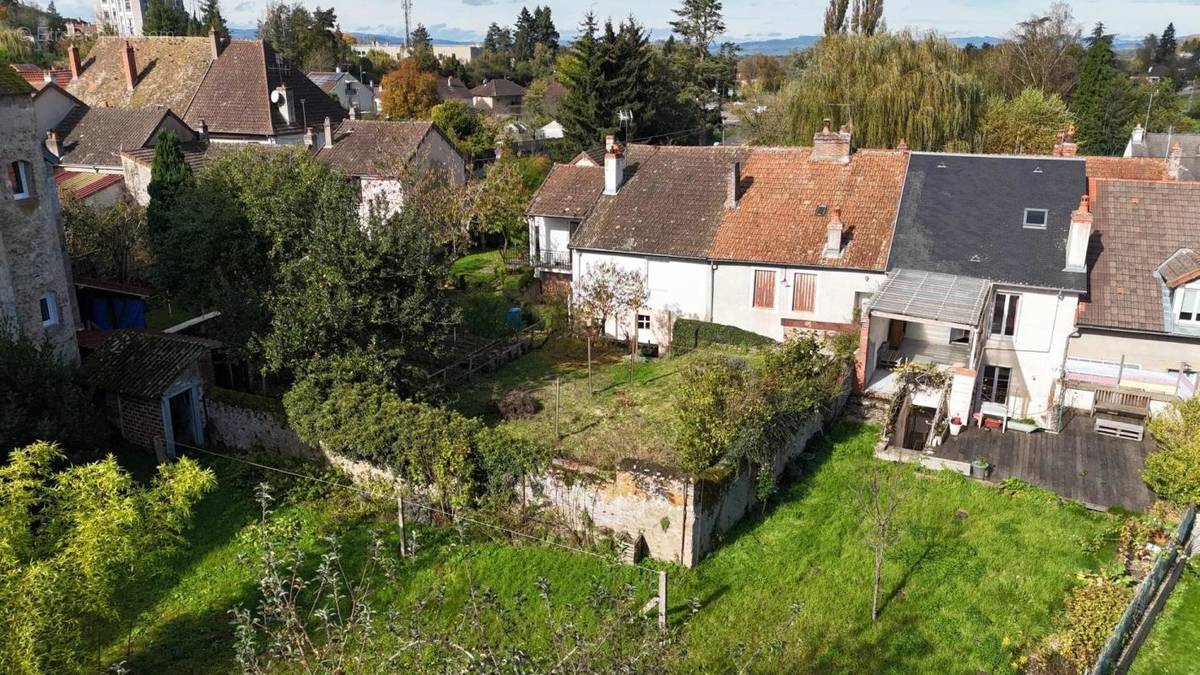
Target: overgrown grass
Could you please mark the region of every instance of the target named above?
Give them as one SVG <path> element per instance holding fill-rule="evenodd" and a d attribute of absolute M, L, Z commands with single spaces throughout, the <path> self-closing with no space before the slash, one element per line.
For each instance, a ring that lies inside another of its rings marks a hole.
<path fill-rule="evenodd" d="M 750 359 L 758 358 L 754 351 L 730 346 L 708 346 L 679 357 L 639 360 L 634 364 L 633 383 L 629 384 L 629 362 L 624 346 L 597 340 L 593 341 L 593 363 L 590 384 L 588 379 L 586 341 L 573 338 L 555 338 L 541 348 L 460 390 L 458 408 L 467 415 L 480 415 L 507 428 L 517 436 L 553 446 L 559 454 L 574 457 L 597 466 L 610 467 L 623 459 L 641 459 L 672 467 L 676 460 L 673 435 L 674 411 L 681 371 L 690 363 L 714 354 L 735 355 Z M 512 390 L 525 390 L 537 401 L 538 412 L 530 418 L 498 421 L 495 402 Z M 561 438 L 556 441 L 555 416 L 556 399 L 558 403 L 558 433 Z"/>
<path fill-rule="evenodd" d="M 1067 504 L 1038 489 L 1008 492 L 952 474 L 930 474 L 903 467 L 908 494 L 900 513 L 904 536 L 889 554 L 883 585 L 884 604 L 878 625 L 869 623 L 870 565 L 854 495 L 872 461 L 871 451 L 878 432 L 874 427 L 843 424 L 819 448 L 804 479 L 785 487 L 770 510 L 737 528 L 716 552 L 691 571 L 669 567 L 671 623 L 680 636 L 674 669 L 680 672 L 809 672 L 934 673 L 1013 672 L 1020 657 L 1049 633 L 1077 573 L 1096 570 L 1112 557 L 1107 541 L 1116 519 Z M 128 664 L 134 672 L 230 672 L 233 653 L 229 608 L 256 600 L 253 486 L 262 476 L 225 462 L 215 464 L 220 487 L 200 504 L 189 550 L 179 556 L 175 570 L 130 599 L 141 611 Z M 643 598 L 652 591 L 654 576 L 632 568 L 615 568 L 598 559 L 546 546 L 517 545 L 502 541 L 461 540 L 448 528 L 422 528 L 417 559 L 403 564 L 394 586 L 376 578 L 376 609 L 382 617 L 388 607 L 409 608 L 433 588 L 445 585 L 445 599 L 433 611 L 448 626 L 460 620 L 469 588 L 491 588 L 502 598 L 523 594 L 532 599 L 518 606 L 519 628 L 498 633 L 495 639 L 534 650 L 549 649 L 550 635 L 537 615 L 536 580 L 546 578 L 563 613 L 583 607 L 593 585 L 637 584 Z M 296 522 L 313 551 L 329 547 L 323 537 L 337 535 L 350 573 L 360 570 L 372 531 L 383 532 L 389 551 L 397 550 L 393 512 L 387 504 L 364 501 L 342 490 L 331 493 L 284 483 L 272 522 Z M 1175 603 L 1190 610 L 1163 624 L 1172 644 L 1194 647 L 1194 576 Z M 105 653 L 108 663 L 125 658 L 124 642 Z M 592 622 L 585 608 L 577 619 L 582 626 Z M 697 597 L 700 610 L 693 617 L 689 600 Z M 1192 651 L 1178 656 L 1185 665 Z"/>
<path fill-rule="evenodd" d="M 468 285 L 478 285 L 492 282 L 497 277 L 497 271 L 503 269 L 504 263 L 499 250 L 491 250 L 466 255 L 459 258 L 452 263 L 450 272 L 453 278 L 463 277 Z"/>
<path fill-rule="evenodd" d="M 1200 671 L 1200 563 L 1192 563 L 1182 576 L 1168 601 L 1163 613 L 1159 616 L 1149 637 L 1141 648 L 1130 671 L 1136 675 L 1193 675 Z"/>

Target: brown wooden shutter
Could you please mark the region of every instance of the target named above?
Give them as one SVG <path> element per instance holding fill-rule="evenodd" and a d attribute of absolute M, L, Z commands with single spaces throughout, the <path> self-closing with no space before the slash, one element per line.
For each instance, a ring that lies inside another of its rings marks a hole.
<path fill-rule="evenodd" d="M 756 270 L 755 275 L 753 306 L 758 307 L 770 308 L 774 307 L 775 277 L 774 271 Z"/>
<path fill-rule="evenodd" d="M 815 305 L 815 297 L 816 275 L 809 273 L 795 273 L 794 279 L 792 311 L 809 312 L 814 311 Z"/>

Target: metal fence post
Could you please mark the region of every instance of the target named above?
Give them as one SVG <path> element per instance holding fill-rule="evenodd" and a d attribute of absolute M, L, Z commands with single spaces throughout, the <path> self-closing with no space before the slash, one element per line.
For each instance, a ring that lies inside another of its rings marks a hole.
<path fill-rule="evenodd" d="M 403 490 L 403 485 L 396 497 L 397 505 L 398 523 L 400 539 L 400 554 L 402 558 L 407 558 L 407 546 L 404 509 Z"/>
<path fill-rule="evenodd" d="M 667 582 L 667 575 L 665 571 L 658 571 L 658 623 L 660 630 L 666 631 L 667 627 L 667 601 L 668 597 Z"/>

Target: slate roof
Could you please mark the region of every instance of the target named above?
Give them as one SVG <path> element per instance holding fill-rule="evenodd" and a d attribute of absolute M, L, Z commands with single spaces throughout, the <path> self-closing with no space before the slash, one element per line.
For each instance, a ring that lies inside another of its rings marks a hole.
<path fill-rule="evenodd" d="M 615 196 L 601 195 L 589 215 L 579 226 L 571 241 L 571 248 L 627 252 L 688 258 L 706 258 L 714 236 L 725 214 L 726 187 L 732 162 L 745 154 L 745 149 L 724 147 L 646 146 L 631 145 L 626 150 L 626 180 Z"/>
<path fill-rule="evenodd" d="M 1165 281 L 1159 269 L 1182 249 L 1200 250 L 1200 184 L 1193 182 L 1165 182 L 1097 180 L 1096 198 L 1093 202 L 1093 234 L 1089 246 L 1090 290 L 1078 320 L 1078 325 L 1152 332 L 1179 332 L 1169 322 Z"/>
<path fill-rule="evenodd" d="M 25 95 L 33 92 L 35 90 L 18 73 L 10 69 L 0 68 L 0 95 Z"/>
<path fill-rule="evenodd" d="M 439 133 L 433 123 L 428 121 L 347 120 L 334 128 L 334 145 L 324 147 L 316 154 L 317 158 L 331 167 L 351 176 L 368 176 L 395 175 L 399 168 L 407 164 L 413 157 L 426 137 L 431 133 Z"/>
<path fill-rule="evenodd" d="M 82 62 L 80 77 L 68 85 L 67 90 L 90 106 L 139 107 L 163 105 L 171 108 L 182 117 L 208 71 L 211 60 L 211 43 L 207 37 L 152 37 L 126 38 L 105 36 L 99 38 Z M 138 78 L 133 91 L 128 90 L 123 63 L 126 42 L 133 47 Z"/>
<path fill-rule="evenodd" d="M 347 74 L 343 72 L 329 72 L 309 72 L 306 76 L 324 92 L 328 93 L 332 92 L 337 85 Z"/>
<path fill-rule="evenodd" d="M 160 333 L 131 331 L 117 331 L 111 335 L 97 351 L 87 358 L 82 369 L 92 385 L 105 391 L 148 398 L 158 398 L 190 367 L 214 345 L 210 341 Z"/>
<path fill-rule="evenodd" d="M 1179 176 L 1179 180 L 1190 181 L 1200 180 L 1200 134 L 1188 133 L 1145 133 L 1142 142 L 1138 143 L 1130 142 L 1129 147 L 1133 157 L 1162 159 L 1168 156 L 1171 145 L 1177 141 L 1181 144 L 1183 152 Z"/>
<path fill-rule="evenodd" d="M 131 108 L 88 108 L 74 107 L 55 128 L 63 149 L 63 154 L 59 160 L 61 164 L 68 165 L 108 167 L 121 167 L 120 155 L 122 150 L 144 148 L 152 139 L 152 135 L 170 111 L 161 107 Z"/>
<path fill-rule="evenodd" d="M 470 90 L 471 95 L 477 97 L 502 97 L 521 96 L 525 93 L 525 88 L 505 78 L 496 78 L 488 81 Z"/>
<path fill-rule="evenodd" d="M 854 154 L 849 164 L 810 161 L 811 148 L 750 148 L 741 164 L 741 192 L 736 209 L 727 209 L 708 253 L 711 259 L 799 265 L 812 265 L 881 271 L 885 269 L 907 164 L 907 152 L 862 150 Z M 840 258 L 823 258 L 827 226 L 836 208 L 840 208 L 844 243 Z M 723 198 L 727 193 L 723 185 L 720 193 Z"/>
<path fill-rule="evenodd" d="M 910 158 L 888 269 L 909 269 L 935 271 L 1022 286 L 1085 291 L 1087 274 L 1064 272 L 1066 242 L 1071 214 L 1087 190 L 1086 165 L 1082 158 L 1025 157 L 915 153 Z M 1023 227 L 1024 209 L 1047 209 L 1047 222 L 1044 230 Z"/>
<path fill-rule="evenodd" d="M 472 97 L 471 90 L 459 78 L 452 76 L 440 77 L 437 80 L 437 88 L 439 96 L 444 100 L 459 99 L 469 99 Z"/>
<path fill-rule="evenodd" d="M 581 219 L 588 213 L 599 197 L 604 185 L 603 171 L 601 167 L 569 165 L 559 164 L 554 166 L 532 200 L 527 210 L 527 215 Z"/>

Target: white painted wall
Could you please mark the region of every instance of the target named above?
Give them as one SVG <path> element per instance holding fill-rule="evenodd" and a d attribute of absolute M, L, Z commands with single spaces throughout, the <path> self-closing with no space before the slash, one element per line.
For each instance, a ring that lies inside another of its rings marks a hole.
<path fill-rule="evenodd" d="M 1192 370 L 1200 371 L 1200 337 L 1191 338 L 1114 333 L 1082 329 L 1079 336 L 1070 340 L 1068 351 L 1069 357 L 1121 363 L 1123 356 L 1125 363 L 1135 365 L 1144 370 L 1165 371 L 1169 369 L 1179 369 L 1183 363 Z"/>
<path fill-rule="evenodd" d="M 714 272 L 713 322 L 731 325 L 782 341 L 788 330 L 780 323 L 784 318 L 844 324 L 853 324 L 856 293 L 875 293 L 886 278 L 885 274 L 813 268 L 758 266 L 746 264 L 719 263 Z M 794 276 L 798 272 L 817 274 L 814 308 L 813 312 L 795 312 L 791 310 Z M 754 280 L 756 270 L 774 270 L 776 277 L 775 308 L 753 308 Z"/>
<path fill-rule="evenodd" d="M 998 286 L 993 290 L 993 301 L 996 291 L 1020 294 L 1016 331 L 1012 339 L 988 336 L 983 355 L 983 365 L 996 365 L 1012 368 L 1008 405 L 1016 417 L 1034 417 L 1048 410 L 1053 403 L 1051 398 L 1055 381 L 1060 377 L 1070 336 L 1074 331 L 1074 322 L 1078 301 L 1076 294 Z M 990 303 L 984 318 L 984 331 L 989 333 L 992 311 Z M 979 372 L 983 376 L 982 366 Z"/>
<path fill-rule="evenodd" d="M 709 287 L 711 280 L 709 265 L 704 261 L 583 251 L 575 251 L 572 279 L 577 282 L 586 277 L 592 266 L 602 262 L 610 262 L 621 269 L 638 271 L 646 280 L 649 298 L 642 313 L 650 316 L 651 329 L 639 331 L 639 341 L 664 345 L 669 344 L 671 331 L 675 318 L 706 319 L 708 311 Z M 622 317 L 619 330 L 614 320 L 610 320 L 605 328 L 608 333 L 624 338 L 632 324 L 631 317 Z"/>
<path fill-rule="evenodd" d="M 572 219 L 544 216 L 532 216 L 528 218 L 529 228 L 529 252 L 531 259 L 536 260 L 539 252 L 560 252 L 569 259 L 570 253 L 569 248 Z"/>

